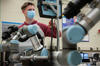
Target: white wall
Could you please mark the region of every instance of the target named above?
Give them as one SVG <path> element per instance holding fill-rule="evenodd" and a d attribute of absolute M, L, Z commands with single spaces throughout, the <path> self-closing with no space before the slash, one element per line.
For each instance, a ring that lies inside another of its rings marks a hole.
<path fill-rule="evenodd" d="M 1 17 L 2 15 L 1 19 L 2 21 L 6 21 L 17 22 L 24 22 L 24 15 L 22 14 L 21 7 L 24 2 L 28 1 L 30 0 L 1 0 Z M 38 13 L 38 11 L 36 10 L 36 14 L 38 14 L 34 17 L 41 22 L 48 23 L 48 19 L 44 19 L 43 21 L 39 18 Z M 38 2 L 35 0 L 33 1 L 32 1 L 35 5 L 35 6 L 38 6 L 35 4 Z M 38 8 L 36 7 L 36 9 Z"/>
<path fill-rule="evenodd" d="M 80 46 L 82 50 L 90 50 L 90 46 L 91 47 L 95 50 L 97 49 L 95 48 L 99 48 L 100 51 L 100 33 L 98 33 L 98 29 L 100 29 L 100 20 L 89 32 L 89 42 L 80 42 L 78 45 L 79 48 Z"/>

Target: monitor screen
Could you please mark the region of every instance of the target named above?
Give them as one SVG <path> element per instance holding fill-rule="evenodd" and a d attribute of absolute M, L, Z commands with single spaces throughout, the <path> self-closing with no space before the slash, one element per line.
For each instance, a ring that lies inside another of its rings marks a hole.
<path fill-rule="evenodd" d="M 82 58 L 82 62 L 89 62 L 90 61 L 88 55 L 88 53 L 80 53 L 80 54 Z"/>
<path fill-rule="evenodd" d="M 90 59 L 88 57 L 88 53 L 82 53 L 80 54 L 82 58 L 83 59 Z"/>
<path fill-rule="evenodd" d="M 84 57 L 83 55 L 84 59 L 90 59 L 88 57 L 88 53 L 84 53 Z"/>

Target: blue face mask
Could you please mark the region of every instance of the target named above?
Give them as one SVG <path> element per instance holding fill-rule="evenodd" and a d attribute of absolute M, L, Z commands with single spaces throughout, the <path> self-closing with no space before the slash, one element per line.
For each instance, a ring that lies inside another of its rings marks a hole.
<path fill-rule="evenodd" d="M 34 18 L 35 14 L 35 11 L 34 11 L 30 10 L 32 11 L 27 11 L 27 17 L 31 19 Z"/>

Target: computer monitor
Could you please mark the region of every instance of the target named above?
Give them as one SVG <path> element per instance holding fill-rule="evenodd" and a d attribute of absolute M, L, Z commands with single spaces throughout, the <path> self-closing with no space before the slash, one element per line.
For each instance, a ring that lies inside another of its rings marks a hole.
<path fill-rule="evenodd" d="M 57 0 L 38 0 L 38 2 L 37 2 L 37 7 L 38 7 L 39 15 L 40 15 L 40 17 L 44 17 L 44 18 L 56 18 L 57 17 L 57 14 L 55 12 L 54 9 L 57 10 L 57 5 L 52 5 L 52 4 L 56 4 L 57 3 Z M 61 18 L 62 17 L 62 0 L 59 0 L 59 18 Z M 51 5 L 48 5 L 48 4 L 51 4 Z M 43 2 L 45 2 L 43 3 Z M 44 4 L 45 3 L 45 4 Z M 52 6 L 51 6 L 52 5 Z M 53 8 L 54 8 L 54 9 Z"/>
<path fill-rule="evenodd" d="M 80 54 L 82 58 L 82 62 L 90 62 L 90 60 L 88 54 L 89 53 L 80 53 Z"/>
<path fill-rule="evenodd" d="M 84 53 L 84 59 L 89 59 L 88 54 L 89 53 Z"/>

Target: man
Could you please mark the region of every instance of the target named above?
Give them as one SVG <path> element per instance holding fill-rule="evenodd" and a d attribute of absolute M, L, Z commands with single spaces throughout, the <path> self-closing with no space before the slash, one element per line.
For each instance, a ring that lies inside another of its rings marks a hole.
<path fill-rule="evenodd" d="M 21 8 L 23 15 L 24 13 L 25 18 L 25 22 L 21 25 L 18 27 L 20 28 L 24 26 L 25 25 L 29 25 L 36 24 L 41 28 L 44 33 L 45 37 L 47 37 L 45 36 L 51 37 L 51 22 L 50 24 L 51 20 L 49 23 L 49 25 L 44 25 L 46 24 L 41 23 L 34 19 L 35 14 L 36 16 L 35 11 L 35 5 L 33 3 L 29 2 L 25 2 L 22 6 Z M 31 62 L 27 61 L 23 61 L 23 65 L 30 66 L 33 65 L 35 66 L 35 65 L 34 63 L 32 64 Z M 54 24 L 53 29 L 53 37 L 56 38 L 57 37 L 56 32 L 57 34 L 57 30 Z M 37 63 L 36 64 L 36 66 L 39 66 L 42 64 L 44 65 L 43 63 L 45 62 L 39 62 Z M 48 64 L 46 61 L 45 66 L 49 65 Z M 60 35 L 61 37 L 61 32 Z M 29 65 L 27 65 L 27 64 L 28 64 Z"/>
<path fill-rule="evenodd" d="M 28 25 L 35 24 L 39 25 L 39 26 L 42 30 L 43 31 L 45 36 L 51 37 L 51 24 L 49 22 L 49 25 L 46 25 L 41 23 L 34 19 L 35 14 L 36 16 L 35 11 L 35 5 L 33 3 L 29 2 L 25 2 L 22 6 L 21 9 L 25 17 L 25 21 L 24 24 L 20 25 L 19 28 L 23 27 L 24 25 Z M 55 25 L 53 27 L 53 37 L 56 38 L 58 36 L 56 35 L 57 31 Z M 60 34 L 61 36 L 61 33 Z"/>

